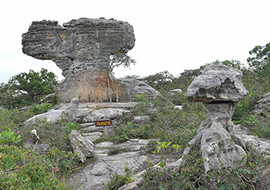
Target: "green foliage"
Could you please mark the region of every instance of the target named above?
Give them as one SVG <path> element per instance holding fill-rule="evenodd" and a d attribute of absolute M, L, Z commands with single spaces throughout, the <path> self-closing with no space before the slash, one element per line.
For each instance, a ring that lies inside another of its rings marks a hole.
<path fill-rule="evenodd" d="M 1 133 L 0 134 L 0 145 L 6 144 L 10 145 L 8 144 L 15 144 L 19 143 L 22 139 L 21 140 L 21 135 L 17 135 L 13 132 L 15 131 L 11 131 L 10 129 L 8 130 L 9 131 L 5 130 Z"/>
<path fill-rule="evenodd" d="M 62 150 L 60 150 L 54 147 L 55 148 L 50 149 L 46 155 L 45 154 L 46 159 L 50 160 L 51 164 L 52 167 L 53 165 L 54 171 L 56 167 L 62 176 L 69 174 L 68 173 L 73 170 L 72 169 L 76 168 L 79 162 L 79 158 L 77 153 L 75 154 L 70 151 L 69 152 Z"/>
<path fill-rule="evenodd" d="M 7 108 L 22 107 L 27 105 L 31 105 L 33 103 L 38 103 L 43 96 L 54 92 L 55 87 L 58 82 L 54 73 L 50 72 L 46 69 L 41 69 L 41 72 L 36 72 L 30 69 L 29 73 L 21 73 L 16 75 L 11 78 L 7 84 L 2 83 L 0 86 L 0 105 L 1 105 Z"/>
<path fill-rule="evenodd" d="M 72 151 L 72 149 L 68 136 L 72 130 L 78 130 L 79 126 L 79 124 L 78 123 L 68 122 L 64 120 L 63 120 L 56 123 L 47 123 L 42 121 L 31 124 L 28 126 L 24 126 L 21 131 L 23 138 L 26 139 L 31 138 L 30 131 L 34 129 L 36 129 L 39 136 L 41 140 L 41 143 L 49 144 L 50 145 L 58 148 L 59 150 Z"/>
<path fill-rule="evenodd" d="M 36 115 L 47 112 L 48 111 L 51 109 L 52 109 L 52 104 L 48 103 L 43 103 L 39 105 L 34 104 L 32 105 L 30 110 L 28 110 L 34 114 L 32 115 Z"/>
<path fill-rule="evenodd" d="M 167 93 L 168 91 L 172 89 L 172 80 L 174 77 L 167 71 L 163 71 L 165 72 L 162 72 L 152 75 L 142 78 L 142 80 L 146 82 L 149 85 L 163 94 Z"/>
<path fill-rule="evenodd" d="M 146 146 L 146 148 L 145 146 L 146 151 L 151 152 L 153 152 L 157 150 L 157 146 L 158 146 L 157 142 L 153 140 L 150 140 Z"/>
<path fill-rule="evenodd" d="M 131 172 L 129 170 L 125 175 L 121 175 L 117 174 L 118 173 L 113 174 L 112 178 L 107 185 L 106 184 L 107 189 L 112 190 L 117 190 L 124 185 L 132 181 L 133 180 L 131 176 Z"/>
<path fill-rule="evenodd" d="M 112 72 L 114 68 L 116 68 L 120 66 L 126 67 L 130 67 L 131 64 L 135 65 L 136 61 L 128 55 L 126 54 L 128 53 L 120 53 L 112 55 L 110 57 L 111 60 L 110 63 L 110 71 Z"/>
<path fill-rule="evenodd" d="M 242 123 L 242 125 L 249 128 L 250 134 L 261 137 L 270 139 L 270 114 L 268 113 L 263 113 L 265 114 L 255 115 L 250 115 L 247 117 L 245 119 Z"/>
<path fill-rule="evenodd" d="M 40 154 L 14 146 L 0 146 L 0 187 L 4 189 L 16 190 L 19 189 L 67 189 L 62 181 L 57 178 L 62 175 L 67 173 L 72 167 L 68 168 L 64 165 L 67 163 L 59 164 L 60 160 L 72 159 L 71 163 L 76 156 L 71 153 L 64 153 L 59 157 L 55 157 L 59 160 L 55 161 L 55 158 L 51 159 L 50 158 Z"/>
<path fill-rule="evenodd" d="M 123 148 L 114 147 L 110 148 L 107 154 L 107 155 L 111 155 L 118 154 L 124 152 L 128 152 L 131 150 L 124 148 Z"/>
<path fill-rule="evenodd" d="M 183 106 L 183 110 L 178 110 L 173 108 L 172 104 L 166 99 L 161 97 L 157 97 L 152 100 L 148 100 L 146 99 L 138 104 L 132 111 L 132 114 L 122 116 L 117 120 L 121 120 L 123 123 L 113 129 L 113 133 L 110 137 L 110 140 L 115 143 L 120 143 L 132 138 L 141 138 L 145 139 L 152 138 L 158 138 L 162 141 L 172 142 L 174 144 L 178 144 L 184 147 L 193 137 L 196 133 L 198 127 L 201 121 L 206 118 L 206 111 L 204 107 L 201 103 L 192 103 L 188 102 L 186 98 L 182 97 Z M 150 116 L 150 122 L 147 124 L 142 124 L 134 123 L 132 119 L 131 115 L 137 115 L 139 116 L 148 115 Z"/>
<path fill-rule="evenodd" d="M 117 144 L 120 143 L 124 142 L 130 139 L 135 138 L 147 139 L 151 137 L 151 129 L 150 125 L 140 125 L 135 123 L 129 122 L 126 124 L 122 124 L 115 128 L 114 129 L 113 133 L 110 137 L 110 141 L 111 141 Z"/>
<path fill-rule="evenodd" d="M 191 154 L 187 158 L 187 159 L 180 167 L 175 170 L 170 170 L 163 167 L 160 169 L 155 169 L 150 166 L 147 171 L 144 175 L 145 182 L 140 189 L 145 189 L 149 190 L 156 189 L 211 189 L 255 189 L 255 184 L 258 177 L 261 171 L 270 163 L 270 159 L 252 149 L 249 149 L 247 157 L 247 162 L 242 166 L 238 168 L 229 168 L 213 169 L 206 173 L 204 171 L 204 161 L 199 150 L 193 147 Z M 163 165 L 167 163 L 162 162 Z"/>
<path fill-rule="evenodd" d="M 9 110 L 9 109 L 0 108 L 0 132 L 4 130 L 7 130 L 12 129 L 17 132 L 21 131 L 20 130 L 21 125 L 22 126 L 24 121 L 30 117 L 31 115 L 29 111 L 29 109 L 24 110 L 20 111 L 17 109 L 13 109 Z"/>
<path fill-rule="evenodd" d="M 247 60 L 250 67 L 250 71 L 251 69 L 253 73 L 253 78 L 262 86 L 264 91 L 269 93 L 270 89 L 270 43 L 268 43 L 264 46 L 257 46 L 250 51 L 249 54 L 252 56 L 247 59 Z"/>

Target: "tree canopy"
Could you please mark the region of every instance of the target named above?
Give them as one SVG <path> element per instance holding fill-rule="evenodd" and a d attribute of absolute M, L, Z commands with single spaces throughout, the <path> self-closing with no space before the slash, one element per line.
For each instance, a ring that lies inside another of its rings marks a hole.
<path fill-rule="evenodd" d="M 37 72 L 30 70 L 27 74 L 26 72 L 20 73 L 14 76 L 9 80 L 7 84 L 3 83 L 0 86 L 0 93 L 1 91 L 0 100 L 1 104 L 7 107 L 18 107 L 34 103 L 38 103 L 43 96 L 54 92 L 56 84 L 58 83 L 56 75 L 52 72 L 50 72 L 46 69 L 42 68 L 41 71 Z"/>
<path fill-rule="evenodd" d="M 137 61 L 125 53 L 119 53 L 117 54 L 111 55 L 110 68 L 110 72 L 112 72 L 114 68 L 116 68 L 120 66 L 126 67 L 130 67 L 131 64 L 135 64 L 136 62 Z"/>

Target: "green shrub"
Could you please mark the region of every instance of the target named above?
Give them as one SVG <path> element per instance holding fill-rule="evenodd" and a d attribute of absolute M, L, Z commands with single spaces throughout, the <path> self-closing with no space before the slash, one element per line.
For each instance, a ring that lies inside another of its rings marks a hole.
<path fill-rule="evenodd" d="M 58 156 L 52 159 L 50 156 L 45 156 L 41 154 L 27 150 L 14 146 L 0 146 L 0 187 L 4 189 L 16 190 L 19 189 L 67 189 L 64 184 L 60 177 L 64 174 L 71 170 L 73 165 L 70 163 L 76 161 L 76 155 L 69 153 L 61 153 L 57 152 Z M 68 169 L 65 163 L 60 163 L 62 162 L 69 159 Z"/>
<path fill-rule="evenodd" d="M 35 104 L 32 105 L 30 110 L 29 110 L 31 114 L 32 112 L 33 116 L 36 115 L 44 113 L 50 110 L 51 108 L 52 110 L 52 104 L 48 103 L 43 103 L 39 105 Z"/>
<path fill-rule="evenodd" d="M 129 152 L 130 150 L 126 148 L 123 148 L 113 147 L 111 148 L 110 148 L 107 154 L 107 155 L 111 155 L 118 154 L 124 152 Z"/>
<path fill-rule="evenodd" d="M 133 138 L 137 138 L 146 139 L 150 138 L 152 134 L 150 125 L 143 125 L 137 124 L 130 122 L 126 123 L 128 124 L 122 124 L 114 128 L 113 133 L 110 137 L 110 141 L 114 142 L 116 144 L 121 143 Z"/>
<path fill-rule="evenodd" d="M 131 177 L 131 172 L 129 171 L 125 174 L 127 175 L 120 175 L 116 173 L 114 174 L 113 175 L 111 179 L 107 184 L 106 187 L 110 190 L 117 190 L 124 185 L 132 181 L 133 179 Z"/>
<path fill-rule="evenodd" d="M 15 131 L 11 131 L 10 128 L 8 131 L 6 130 L 1 133 L 0 134 L 0 145 L 6 144 L 10 145 L 8 144 L 15 144 L 19 143 L 22 139 L 21 140 L 21 135 L 17 135 L 13 132 Z"/>
<path fill-rule="evenodd" d="M 247 162 L 242 166 L 238 168 L 229 168 L 213 169 L 206 173 L 205 174 L 204 167 L 204 161 L 199 150 L 197 148 L 193 148 L 191 152 L 188 156 L 186 161 L 178 168 L 173 170 L 165 169 L 166 168 L 158 169 L 153 169 L 151 166 L 144 175 L 145 182 L 140 189 L 145 189 L 149 190 L 156 189 L 210 189 L 255 189 L 255 184 L 261 171 L 268 165 L 270 164 L 270 158 L 265 157 L 266 155 L 257 152 L 253 149 L 249 147 L 247 157 Z"/>
<path fill-rule="evenodd" d="M 23 111 L 19 111 L 18 109 L 14 109 L 8 110 L 9 109 L 0 108 L 0 132 L 4 130 L 6 130 L 10 129 L 10 128 L 15 130 L 16 129 L 18 133 L 20 127 L 24 124 L 22 123 L 30 117 L 29 114 L 28 109 L 27 109 Z"/>
<path fill-rule="evenodd" d="M 24 126 L 21 131 L 24 140 L 31 138 L 30 130 L 36 129 L 39 137 L 40 137 L 40 142 L 43 143 L 48 144 L 53 147 L 53 146 L 58 148 L 59 150 L 72 151 L 72 148 L 68 136 L 72 130 L 78 130 L 80 124 L 72 122 L 68 122 L 64 120 L 62 120 L 57 123 L 53 123 L 39 122 L 33 123 L 27 126 Z"/>
<path fill-rule="evenodd" d="M 270 114 L 268 113 L 263 113 L 265 114 L 251 115 L 250 115 L 241 122 L 241 124 L 249 129 L 250 134 L 260 137 L 267 138 L 269 139 L 270 137 Z"/>

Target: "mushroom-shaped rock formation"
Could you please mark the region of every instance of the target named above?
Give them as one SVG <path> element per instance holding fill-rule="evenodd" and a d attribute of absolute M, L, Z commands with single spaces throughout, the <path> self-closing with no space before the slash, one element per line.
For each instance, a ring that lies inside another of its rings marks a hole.
<path fill-rule="evenodd" d="M 45 60 L 53 60 L 62 71 L 65 80 L 57 86 L 56 95 L 62 102 L 68 102 L 77 97 L 81 102 L 92 102 L 105 101 L 110 99 L 114 99 L 120 101 L 130 101 L 130 97 L 126 85 L 113 78 L 110 72 L 110 56 L 115 54 L 124 53 L 133 48 L 135 44 L 135 40 L 133 28 L 129 23 L 112 19 L 97 19 L 79 18 L 81 19 L 71 21 L 60 26 L 57 21 L 48 21 L 44 20 L 39 22 L 33 22 L 29 28 L 28 32 L 22 35 L 23 53 L 38 59 Z"/>
<path fill-rule="evenodd" d="M 218 169 L 222 166 L 227 167 L 235 167 L 240 166 L 242 159 L 246 154 L 243 148 L 235 143 L 231 137 L 230 133 L 235 127 L 231 120 L 237 102 L 246 96 L 248 92 L 241 82 L 242 74 L 239 70 L 222 65 L 211 64 L 207 66 L 201 72 L 199 76 L 195 78 L 188 88 L 187 93 L 188 99 L 192 101 L 200 101 L 204 103 L 207 109 L 208 115 L 207 120 L 203 121 L 201 124 L 197 134 L 189 144 L 200 145 L 201 153 L 205 161 L 205 168 L 206 172 L 212 169 Z"/>

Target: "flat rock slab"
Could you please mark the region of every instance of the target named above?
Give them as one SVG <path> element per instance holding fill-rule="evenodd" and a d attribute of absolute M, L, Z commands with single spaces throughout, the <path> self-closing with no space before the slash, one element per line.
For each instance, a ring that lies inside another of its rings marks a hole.
<path fill-rule="evenodd" d="M 75 186 L 76 189 L 85 190 L 99 190 L 103 187 L 104 189 L 104 184 L 109 182 L 112 174 L 117 173 L 121 175 L 125 175 L 125 168 L 129 168 L 130 170 L 134 170 L 139 169 L 142 164 L 147 161 L 148 157 L 145 155 L 141 155 L 140 152 L 127 152 L 121 154 L 108 156 L 104 155 L 98 155 L 94 161 L 85 166 L 82 170 L 77 173 L 67 181 L 70 186 Z"/>
<path fill-rule="evenodd" d="M 80 103 L 79 106 L 80 109 L 85 108 L 91 108 L 95 109 L 98 108 L 133 108 L 137 106 L 138 102 L 119 102 L 117 103 L 113 102 L 111 103 L 107 102 L 93 103 L 89 102 L 87 103 Z"/>
<path fill-rule="evenodd" d="M 82 135 L 86 136 L 84 137 L 91 141 L 93 141 L 100 138 L 103 134 L 102 132 L 93 132 L 89 133 L 85 133 Z"/>

